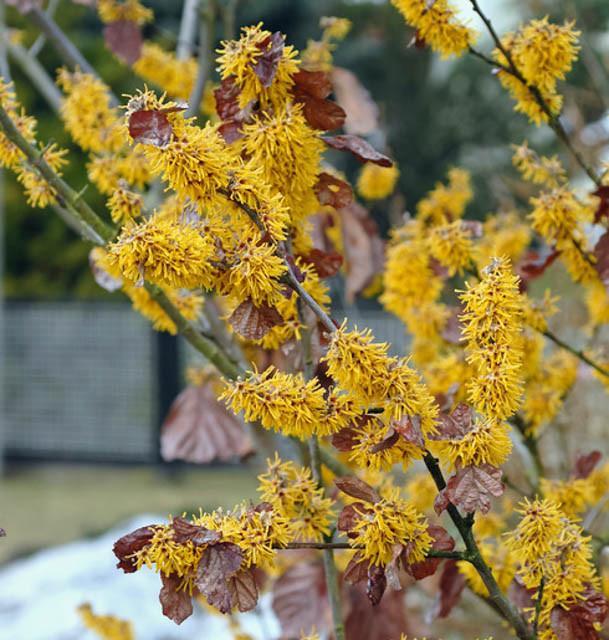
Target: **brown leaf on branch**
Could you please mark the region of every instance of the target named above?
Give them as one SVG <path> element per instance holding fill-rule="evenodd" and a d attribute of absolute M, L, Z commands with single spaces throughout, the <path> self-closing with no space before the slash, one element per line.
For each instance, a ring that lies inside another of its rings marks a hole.
<path fill-rule="evenodd" d="M 370 94 L 351 71 L 340 67 L 333 67 L 331 78 L 337 102 L 344 110 L 347 116 L 344 125 L 345 133 L 359 135 L 367 135 L 379 129 L 378 115 L 379 109 Z"/>
<path fill-rule="evenodd" d="M 203 551 L 197 570 L 195 585 L 206 598 L 208 603 L 216 608 L 222 613 L 229 613 L 234 605 L 232 588 L 229 581 L 239 572 L 243 558 L 243 554 L 241 550 L 236 544 L 224 542 L 209 546 Z"/>
<path fill-rule="evenodd" d="M 407 560 L 408 556 L 408 549 L 407 547 L 402 555 L 404 569 L 418 581 L 434 574 L 443 560 L 442 558 L 428 558 L 420 562 L 408 564 Z M 429 525 L 428 532 L 433 540 L 431 549 L 435 551 L 452 551 L 455 546 L 455 541 L 444 528 L 438 525 Z"/>
<path fill-rule="evenodd" d="M 345 622 L 346 640 L 388 640 L 399 639 L 401 635 L 410 632 L 406 619 L 404 597 L 403 592 L 389 590 L 377 606 L 371 606 L 364 585 L 359 584 L 349 587 L 347 597 L 348 613 Z"/>
<path fill-rule="evenodd" d="M 429 438 L 435 440 L 448 440 L 461 439 L 470 432 L 473 426 L 473 411 L 471 407 L 464 403 L 459 403 L 451 414 L 444 413 L 439 416 L 438 433 L 430 435 Z"/>
<path fill-rule="evenodd" d="M 294 77 L 295 83 L 293 91 L 294 100 L 303 105 L 303 113 L 309 125 L 317 130 L 328 131 L 338 128 L 343 124 L 346 115 L 343 109 L 336 103 L 326 98 L 332 92 L 332 85 L 327 72 L 300 70 Z"/>
<path fill-rule="evenodd" d="M 351 451 L 358 441 L 357 434 L 352 428 L 346 427 L 331 436 L 331 443 L 338 451 L 345 452 Z"/>
<path fill-rule="evenodd" d="M 392 160 L 372 147 L 367 141 L 357 136 L 348 134 L 333 136 L 322 136 L 322 140 L 330 147 L 340 151 L 347 151 L 357 158 L 361 162 L 371 162 L 380 166 L 386 167 L 390 167 L 394 164 Z"/>
<path fill-rule="evenodd" d="M 129 66 L 133 65 L 140 57 L 142 48 L 143 40 L 140 27 L 135 22 L 128 20 L 119 20 L 106 25 L 103 31 L 104 40 L 107 48 L 115 55 Z"/>
<path fill-rule="evenodd" d="M 237 458 L 243 458 L 253 453 L 253 444 L 242 423 L 218 401 L 212 383 L 199 386 L 189 386 L 181 392 L 172 405 L 162 427 L 161 436 L 161 455 L 165 461 L 180 460 L 200 464 L 204 464 L 216 460 L 225 461 Z"/>
<path fill-rule="evenodd" d="M 389 428 L 383 440 L 375 444 L 369 448 L 369 452 L 373 454 L 381 452 L 391 448 L 398 442 L 400 438 L 400 434 L 395 430 L 393 428 Z"/>
<path fill-rule="evenodd" d="M 502 470 L 487 464 L 477 466 L 469 466 L 459 469 L 448 481 L 446 488 L 441 492 L 451 503 L 469 513 L 479 511 L 485 514 L 490 510 L 490 497 L 500 497 L 506 488 L 501 480 L 502 476 Z"/>
<path fill-rule="evenodd" d="M 350 535 L 350 533 L 354 528 L 357 523 L 369 510 L 363 503 L 356 503 L 354 504 L 348 504 L 342 509 L 337 522 L 337 529 Z"/>
<path fill-rule="evenodd" d="M 609 611 L 609 604 L 604 595 L 588 586 L 578 603 L 566 610 L 561 607 L 555 607 L 551 614 L 551 627 L 559 640 L 599 640 L 600 636 L 594 625 L 603 623 Z"/>
<path fill-rule="evenodd" d="M 112 292 L 119 290 L 123 285 L 123 280 L 113 276 L 107 271 L 102 266 L 99 259 L 100 252 L 104 253 L 103 249 L 96 247 L 89 252 L 89 265 L 95 281 L 99 286 L 107 291 Z"/>
<path fill-rule="evenodd" d="M 466 580 L 459 570 L 456 561 L 452 560 L 447 560 L 444 565 L 439 584 L 439 591 L 432 609 L 430 618 L 434 619 L 447 617 L 460 600 L 460 597 L 466 585 Z"/>
<path fill-rule="evenodd" d="M 133 112 L 130 116 L 128 126 L 130 135 L 136 143 L 146 144 L 162 148 L 166 147 L 169 143 L 173 134 L 173 130 L 165 112 L 158 110 L 142 110 Z"/>
<path fill-rule="evenodd" d="M 350 185 L 344 181 L 326 172 L 321 172 L 318 177 L 318 181 L 314 187 L 320 204 L 329 205 L 337 209 L 348 206 L 353 200 L 353 192 Z"/>
<path fill-rule="evenodd" d="M 251 610 L 255 608 L 258 600 L 258 589 L 254 568 L 242 569 L 229 579 L 228 583 L 228 587 L 230 595 L 231 608 L 236 608 L 243 613 Z"/>
<path fill-rule="evenodd" d="M 113 546 L 113 552 L 118 559 L 117 568 L 121 568 L 126 573 L 134 573 L 137 569 L 137 561 L 132 555 L 147 546 L 150 542 L 154 534 L 154 529 L 155 525 L 149 525 L 137 529 L 130 533 L 123 536 L 116 541 Z"/>
<path fill-rule="evenodd" d="M 334 276 L 339 270 L 342 264 L 343 260 L 341 255 L 334 251 L 327 252 L 319 249 L 313 248 L 307 255 L 302 257 L 304 262 L 313 266 L 318 276 L 323 279 Z"/>
<path fill-rule="evenodd" d="M 560 254 L 556 249 L 546 245 L 537 250 L 529 250 L 516 266 L 515 271 L 520 277 L 522 282 L 525 286 L 531 281 L 543 275 L 548 268 L 553 264 Z"/>
<path fill-rule="evenodd" d="M 180 588 L 183 579 L 176 574 L 167 576 L 161 572 L 162 587 L 159 594 L 159 599 L 161 603 L 163 615 L 170 619 L 178 625 L 188 618 L 193 612 L 192 598 L 190 593 L 186 590 Z"/>
<path fill-rule="evenodd" d="M 332 91 L 332 83 L 329 74 L 323 71 L 312 71 L 301 69 L 292 77 L 295 83 L 294 94 L 302 96 L 304 95 L 320 99 L 328 98 Z"/>
<path fill-rule="evenodd" d="M 596 259 L 595 269 L 598 273 L 600 278 L 604 285 L 606 290 L 609 292 L 609 231 L 606 231 L 599 239 L 594 249 L 594 255 Z"/>
<path fill-rule="evenodd" d="M 190 541 L 196 546 L 201 546 L 209 544 L 213 544 L 219 542 L 222 537 L 220 532 L 210 530 L 202 526 L 193 524 L 182 517 L 174 517 L 172 524 L 174 534 L 173 538 L 176 543 L 181 544 L 185 544 Z"/>
<path fill-rule="evenodd" d="M 350 584 L 356 584 L 364 581 L 368 579 L 368 572 L 369 562 L 363 559 L 360 551 L 357 551 L 350 560 L 343 574 L 343 580 Z"/>
<path fill-rule="evenodd" d="M 254 71 L 260 80 L 263 87 L 268 88 L 272 85 L 276 75 L 278 65 L 282 57 L 284 48 L 284 38 L 280 32 L 275 32 L 260 43 L 259 48 L 263 51 L 262 55 L 258 56 L 253 67 Z"/>
<path fill-rule="evenodd" d="M 275 307 L 264 304 L 257 306 L 249 299 L 241 303 L 233 312 L 228 321 L 236 333 L 249 340 L 259 340 L 265 336 L 273 327 L 283 324 L 284 320 Z"/>
<path fill-rule="evenodd" d="M 600 461 L 602 457 L 602 452 L 595 450 L 587 454 L 581 454 L 577 456 L 572 474 L 575 479 L 583 479 L 588 478 L 594 469 Z"/>
<path fill-rule="evenodd" d="M 387 580 L 384 568 L 374 565 L 368 566 L 367 575 L 367 580 L 366 593 L 370 602 L 373 606 L 377 606 L 380 603 L 387 586 Z"/>
<path fill-rule="evenodd" d="M 331 613 L 329 608 L 324 570 L 321 563 L 311 563 L 301 562 L 290 567 L 275 582 L 272 592 L 272 607 L 279 621 L 283 637 L 290 638 L 299 638 L 303 634 L 309 634 L 316 630 L 322 633 L 330 628 Z"/>
<path fill-rule="evenodd" d="M 369 503 L 374 503 L 379 502 L 381 498 L 377 491 L 360 479 L 355 477 L 344 477 L 342 478 L 336 478 L 334 481 L 336 486 L 344 493 L 359 500 Z"/>
<path fill-rule="evenodd" d="M 399 436 L 407 442 L 421 448 L 425 448 L 425 443 L 421 427 L 421 421 L 420 416 L 411 416 L 405 415 L 399 420 L 395 420 L 391 422 L 391 426 Z"/>

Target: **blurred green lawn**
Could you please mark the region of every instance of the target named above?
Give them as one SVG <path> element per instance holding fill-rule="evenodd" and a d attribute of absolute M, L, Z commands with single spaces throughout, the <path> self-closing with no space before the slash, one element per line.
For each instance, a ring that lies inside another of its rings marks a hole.
<path fill-rule="evenodd" d="M 141 513 L 178 514 L 221 506 L 229 507 L 242 500 L 256 497 L 255 470 L 239 467 L 223 467 L 200 469 L 180 469 L 170 474 L 163 468 L 45 464 L 10 468 L 4 478 L 0 478 L 0 527 L 4 528 L 7 535 L 0 540 L 0 564 L 42 548 L 57 545 L 100 533 L 124 520 Z"/>

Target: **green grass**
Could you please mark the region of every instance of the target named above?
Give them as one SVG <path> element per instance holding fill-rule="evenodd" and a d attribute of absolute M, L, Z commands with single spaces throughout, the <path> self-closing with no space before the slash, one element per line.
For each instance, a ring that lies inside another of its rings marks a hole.
<path fill-rule="evenodd" d="M 39 549 L 64 543 L 99 533 L 134 515 L 146 512 L 174 515 L 218 506 L 229 507 L 241 500 L 255 497 L 256 483 L 253 470 L 241 468 L 223 468 L 185 470 L 169 476 L 160 469 L 48 464 L 23 468 L 9 473 L 0 480 L 0 527 L 4 528 L 7 535 L 0 540 L 0 564 Z"/>

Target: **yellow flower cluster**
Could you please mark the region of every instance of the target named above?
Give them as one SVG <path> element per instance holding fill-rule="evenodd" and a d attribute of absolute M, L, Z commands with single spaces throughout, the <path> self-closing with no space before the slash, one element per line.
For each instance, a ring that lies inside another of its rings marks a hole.
<path fill-rule="evenodd" d="M 135 219 L 140 217 L 143 205 L 143 199 L 141 195 L 126 188 L 126 184 L 122 183 L 112 194 L 108 201 L 107 205 L 113 221 L 118 224 L 122 225 Z"/>
<path fill-rule="evenodd" d="M 173 287 L 196 288 L 211 288 L 215 279 L 215 270 L 211 263 L 215 248 L 213 238 L 205 235 L 194 225 L 177 223 L 162 217 L 153 216 L 139 224 L 133 224 L 125 226 L 116 242 L 109 247 L 109 262 L 116 265 L 123 278 L 130 283 L 140 285 L 146 279 L 155 284 Z"/>
<path fill-rule="evenodd" d="M 131 623 L 120 619 L 110 615 L 100 615 L 93 612 L 89 603 L 78 606 L 78 612 L 85 627 L 94 633 L 102 640 L 135 640 L 135 635 Z"/>
<path fill-rule="evenodd" d="M 592 561 L 592 551 L 590 547 L 590 538 L 583 535 L 582 528 L 562 512 L 556 502 L 547 499 L 530 502 L 526 498 L 518 511 L 523 516 L 515 529 L 507 535 L 507 547 L 514 555 L 519 565 L 517 574 L 527 589 L 538 590 L 542 580 L 544 584 L 539 619 L 540 637 L 546 640 L 552 640 L 556 638 L 551 628 L 550 618 L 552 610 L 556 607 L 567 608 L 577 602 L 579 597 L 589 586 L 598 587 L 599 583 Z"/>
<path fill-rule="evenodd" d="M 28 164 L 24 153 L 2 133 L 0 133 L 0 167 L 10 169 L 16 173 L 18 181 L 23 185 L 29 206 L 43 208 L 56 202 L 56 190 L 42 176 L 37 169 Z M 28 143 L 36 144 L 36 120 L 31 116 L 26 115 L 24 109 L 19 107 L 12 83 L 5 83 L 0 76 L 0 104 L 6 111 L 15 127 Z M 40 149 L 40 155 L 49 165 L 57 175 L 62 176 L 62 168 L 67 162 L 64 157 L 68 151 L 59 148 L 53 143 Z"/>
<path fill-rule="evenodd" d="M 525 114 L 537 125 L 548 120 L 548 115 L 539 104 L 531 87 L 538 90 L 554 115 L 558 114 L 562 106 L 562 97 L 556 91 L 557 80 L 563 80 L 570 70 L 579 50 L 578 41 L 579 32 L 575 30 L 573 22 L 566 22 L 562 25 L 551 24 L 546 17 L 540 20 L 533 20 L 514 33 L 507 34 L 502 40 L 503 47 L 509 51 L 511 58 L 526 84 L 509 71 L 501 70 L 498 75 L 502 84 L 511 94 L 516 101 L 515 110 Z M 510 66 L 504 55 L 498 48 L 493 53 L 496 60 L 504 66 Z"/>
<path fill-rule="evenodd" d="M 346 18 L 330 16 L 323 16 L 320 20 L 320 26 L 323 30 L 321 40 L 317 40 L 309 39 L 306 48 L 302 53 L 302 64 L 307 70 L 314 71 L 332 71 L 333 52 L 337 45 L 332 41 L 339 41 L 344 39 L 348 34 L 351 28 L 352 24 L 350 20 Z"/>
<path fill-rule="evenodd" d="M 533 209 L 529 217 L 531 221 L 532 228 L 560 253 L 560 257 L 573 279 L 578 282 L 588 283 L 598 279 L 594 267 L 589 261 L 594 259 L 588 250 L 586 237 L 581 224 L 592 220 L 592 209 L 590 205 L 581 202 L 570 189 L 565 186 L 561 186 L 550 191 L 544 192 L 530 200 Z M 583 252 L 588 252 L 588 259 L 583 256 Z"/>
<path fill-rule="evenodd" d="M 426 552 L 431 548 L 432 539 L 427 530 L 427 520 L 410 503 L 399 496 L 399 491 L 395 490 L 389 498 L 384 498 L 373 504 L 354 503 L 354 510 L 361 515 L 353 529 L 351 542 L 354 547 L 361 547 L 360 552 L 364 560 L 368 560 L 371 565 L 384 566 L 391 561 L 396 543 L 407 547 L 408 563 L 424 561 Z"/>
<path fill-rule="evenodd" d="M 330 527 L 335 515 L 332 510 L 333 500 L 324 496 L 323 488 L 317 486 L 313 479 L 309 468 L 296 466 L 292 461 L 281 461 L 276 452 L 274 460 L 267 460 L 267 472 L 259 476 L 259 493 L 262 500 L 270 503 L 276 511 L 282 514 L 291 521 L 293 529 L 294 540 L 311 541 L 323 541 L 325 536 L 330 535 Z"/>
<path fill-rule="evenodd" d="M 240 89 L 239 106 L 244 109 L 252 100 L 259 100 L 261 108 L 265 111 L 269 106 L 279 110 L 287 101 L 289 91 L 294 83 L 292 76 L 297 72 L 299 63 L 295 60 L 297 53 L 291 45 L 284 46 L 278 63 L 273 81 L 269 87 L 265 87 L 254 68 L 259 60 L 273 45 L 272 33 L 262 28 L 262 22 L 254 26 L 243 27 L 241 39 L 233 41 L 223 41 L 217 59 L 219 72 L 222 79 L 233 77 L 236 85 Z"/>
<path fill-rule="evenodd" d="M 97 4 L 97 8 L 100 19 L 106 24 L 117 21 L 130 21 L 141 25 L 151 21 L 154 17 L 152 10 L 143 6 L 138 0 L 98 0 Z"/>
<path fill-rule="evenodd" d="M 172 97 L 186 100 L 190 97 L 197 73 L 197 61 L 191 57 L 179 60 L 174 53 L 166 51 L 157 44 L 145 41 L 142 46 L 140 58 L 133 64 L 133 71 L 143 79 L 155 84 Z"/>
<path fill-rule="evenodd" d="M 530 243 L 531 234 L 529 226 L 524 223 L 516 212 L 506 212 L 488 217 L 483 224 L 483 233 L 475 248 L 475 258 L 478 268 L 484 267 L 495 256 L 507 256 L 515 265 L 523 255 Z"/>
<path fill-rule="evenodd" d="M 462 217 L 467 205 L 471 200 L 473 195 L 471 187 L 471 177 L 468 171 L 458 168 L 451 168 L 448 173 L 448 184 L 437 183 L 433 190 L 417 204 L 417 217 L 420 222 L 435 224 L 443 224 Z"/>
<path fill-rule="evenodd" d="M 551 189 L 557 188 L 566 182 L 566 174 L 561 162 L 556 155 L 550 157 L 540 156 L 528 146 L 527 140 L 522 145 L 513 145 L 514 153 L 512 159 L 513 164 L 521 174 L 524 179 L 535 184 L 539 184 Z"/>
<path fill-rule="evenodd" d="M 271 366 L 261 373 L 254 371 L 245 379 L 227 383 L 222 397 L 234 413 L 244 412 L 245 421 L 259 421 L 264 428 L 279 431 L 285 435 L 305 439 L 314 434 L 325 435 L 338 431 L 348 425 L 358 413 L 349 398 L 345 395 L 334 393 L 327 400 L 323 389 L 315 378 L 306 382 L 302 374 L 290 374 L 281 372 Z"/>
<path fill-rule="evenodd" d="M 442 265 L 447 268 L 449 277 L 457 273 L 462 274 L 463 270 L 470 264 L 473 251 L 472 232 L 471 228 L 465 224 L 460 219 L 453 222 L 439 225 L 433 228 L 431 232 L 429 241 L 430 249 L 430 254 Z"/>
<path fill-rule="evenodd" d="M 398 167 L 395 163 L 390 167 L 382 167 L 372 163 L 366 163 L 360 171 L 357 182 L 357 190 L 362 197 L 368 200 L 379 200 L 387 197 L 392 194 L 400 174 Z"/>
<path fill-rule="evenodd" d="M 465 52 L 474 42 L 476 37 L 475 31 L 460 22 L 456 16 L 456 10 L 448 0 L 436 0 L 432 2 L 425 0 L 391 0 L 393 4 L 403 16 L 407 23 L 416 28 L 418 37 L 444 58 L 454 55 L 458 56 Z"/>
<path fill-rule="evenodd" d="M 511 271 L 510 261 L 505 258 L 496 258 L 482 272 L 482 280 L 461 294 L 465 309 L 461 317 L 464 326 L 462 335 L 466 341 L 467 360 L 475 369 L 476 373 L 468 386 L 469 399 L 474 407 L 489 418 L 504 419 L 516 412 L 522 391 L 520 377 L 522 362 L 522 311 L 517 278 Z"/>
<path fill-rule="evenodd" d="M 578 358 L 565 351 L 559 350 L 554 353 L 538 367 L 533 376 L 527 381 L 522 409 L 526 421 L 532 433 L 535 434 L 541 426 L 555 418 L 562 406 L 564 396 L 576 381 L 578 365 Z"/>

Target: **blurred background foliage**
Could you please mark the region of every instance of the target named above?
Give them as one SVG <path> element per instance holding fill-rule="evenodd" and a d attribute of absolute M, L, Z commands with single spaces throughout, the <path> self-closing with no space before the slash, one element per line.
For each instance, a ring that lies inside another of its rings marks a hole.
<path fill-rule="evenodd" d="M 308 39 L 319 36 L 319 18 L 325 15 L 348 16 L 353 22 L 352 32 L 336 51 L 335 64 L 353 70 L 379 106 L 389 148 L 401 171 L 399 187 L 407 209 L 413 209 L 417 201 L 456 164 L 472 171 L 476 196 L 467 216 L 482 219 L 487 213 L 513 204 L 506 185 L 512 177 L 510 144 L 528 137 L 539 151 L 554 152 L 555 140 L 546 129 L 531 130 L 525 119 L 512 111 L 512 105 L 487 66 L 471 56 L 448 62 L 440 61 L 428 51 L 409 46 L 413 35 L 393 7 L 383 2 L 316 0 L 242 0 L 237 9 L 236 26 L 263 21 L 268 29 L 282 31 L 299 50 L 305 47 Z M 6 252 L 5 293 L 10 298 L 110 297 L 94 283 L 87 266 L 88 247 L 50 210 L 35 210 L 28 207 L 12 174 L 6 177 Z M 541 1 L 522 2 L 514 0 L 501 6 L 513 13 L 513 24 L 530 15 L 550 14 L 553 19 L 576 18 L 585 33 L 582 59 L 569 77 L 565 110 L 572 122 L 599 120 L 605 112 L 608 98 L 601 87 L 608 85 L 603 65 L 597 64 L 609 50 L 609 39 L 603 34 L 609 22 L 609 4 L 605 0 Z M 118 95 L 132 92 L 142 83 L 104 47 L 101 24 L 93 10 L 66 0 L 62 0 L 55 19 Z M 77 190 L 87 186 L 85 158 L 69 140 L 57 118 L 14 64 L 13 71 L 19 97 L 27 110 L 37 116 L 42 140 L 54 140 L 72 150 L 65 177 Z M 175 48 L 182 3 L 150 0 L 145 3 L 155 11 L 155 22 L 145 28 L 145 36 L 168 48 Z M 16 11 L 8 9 L 8 26 L 23 29 L 23 44 L 29 46 L 38 34 Z M 46 44 L 39 58 L 49 71 L 61 64 L 52 47 Z M 389 205 L 385 202 L 375 206 L 374 213 L 384 233 L 388 229 Z M 86 190 L 86 199 L 99 211 L 104 209 L 104 200 L 91 185 Z M 358 166 L 341 156 L 341 167 L 353 179 Z M 218 23 L 218 40 L 224 36 Z M 482 48 L 490 50 L 490 41 Z"/>

